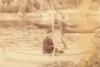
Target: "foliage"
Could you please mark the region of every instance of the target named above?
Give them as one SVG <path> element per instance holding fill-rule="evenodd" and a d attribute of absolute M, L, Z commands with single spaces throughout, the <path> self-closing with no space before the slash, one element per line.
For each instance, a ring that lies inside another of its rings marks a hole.
<path fill-rule="evenodd" d="M 9 13 L 13 13 L 14 12 L 15 13 L 21 10 L 23 12 L 24 9 L 24 12 L 31 12 L 37 10 L 43 10 L 52 9 L 52 7 L 56 9 L 63 9 L 77 7 L 79 4 L 81 0 L 0 0 L 0 12 Z"/>

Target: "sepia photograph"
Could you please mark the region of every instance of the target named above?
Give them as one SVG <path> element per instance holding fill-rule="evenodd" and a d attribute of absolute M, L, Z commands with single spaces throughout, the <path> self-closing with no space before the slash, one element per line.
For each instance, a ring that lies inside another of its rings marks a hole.
<path fill-rule="evenodd" d="M 99 53 L 100 47 L 100 0 L 0 0 L 0 67 L 100 67 L 100 55 Z"/>

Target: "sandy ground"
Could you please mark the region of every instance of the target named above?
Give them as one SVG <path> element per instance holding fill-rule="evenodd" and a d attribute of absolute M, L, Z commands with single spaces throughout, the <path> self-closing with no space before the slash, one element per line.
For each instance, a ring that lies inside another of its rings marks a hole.
<path fill-rule="evenodd" d="M 92 52 L 88 50 L 66 50 L 64 54 L 60 54 L 57 56 L 43 55 L 41 51 L 42 50 L 33 50 L 35 51 L 28 49 L 20 49 L 18 50 L 14 49 L 16 50 L 12 49 L 6 49 L 5 54 L 1 49 L 0 52 L 0 60 L 1 58 L 0 63 L 0 67 L 9 67 L 7 66 L 12 67 L 33 67 L 38 64 L 51 62 L 56 61 L 74 61 L 76 63 L 80 61 L 82 59 L 88 59 L 91 55 L 92 57 Z"/>
<path fill-rule="evenodd" d="M 0 37 L 3 39 L 0 39 L 0 45 L 1 43 L 0 54 L 0 67 L 37 67 L 38 64 L 42 64 L 42 63 L 44 64 L 50 62 L 48 63 L 55 61 L 74 61 L 76 63 L 80 62 L 80 60 L 85 59 L 87 60 L 94 54 L 92 53 L 94 49 L 93 48 L 94 45 L 93 45 L 91 41 L 92 37 L 92 34 L 66 34 L 64 39 L 68 47 L 68 49 L 66 49 L 64 54 L 60 54 L 56 56 L 52 56 L 44 55 L 43 56 L 41 48 L 42 46 L 42 41 L 45 35 L 46 34 L 42 32 L 44 31 L 39 30 L 35 31 L 31 29 L 28 29 L 24 28 L 26 29 L 22 28 L 24 29 L 18 28 L 19 29 L 15 28 L 2 28 L 1 27 L 0 32 L 1 30 L 0 35 L 1 33 Z M 1 48 L 4 47 L 6 48 L 4 52 Z M 58 37 L 58 38 L 55 39 L 59 39 L 59 37 L 59 35 L 55 36 Z M 62 43 L 57 42 L 60 44 Z"/>

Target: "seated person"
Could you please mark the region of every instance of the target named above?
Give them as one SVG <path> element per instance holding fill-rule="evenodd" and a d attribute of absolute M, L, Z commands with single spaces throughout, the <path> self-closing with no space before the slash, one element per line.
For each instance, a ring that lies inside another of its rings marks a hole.
<path fill-rule="evenodd" d="M 54 47 L 54 44 L 52 39 L 50 35 L 50 32 L 52 31 L 48 30 L 47 32 L 47 36 L 46 37 L 43 41 L 43 54 L 50 54 L 54 52 L 57 53 L 63 53 L 63 50 L 60 50 Z"/>
<path fill-rule="evenodd" d="M 53 53 L 54 48 L 54 44 L 51 38 L 47 36 L 43 41 L 43 54 L 48 54 Z"/>
<path fill-rule="evenodd" d="M 52 31 L 48 29 L 47 31 L 47 35 L 45 39 L 43 41 L 43 54 L 48 54 L 53 53 L 54 48 L 54 44 L 52 39 L 50 35 L 50 31 L 51 33 Z"/>

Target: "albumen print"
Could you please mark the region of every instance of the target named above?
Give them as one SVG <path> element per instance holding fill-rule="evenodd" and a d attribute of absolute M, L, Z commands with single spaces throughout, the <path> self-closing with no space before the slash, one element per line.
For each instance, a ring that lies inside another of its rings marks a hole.
<path fill-rule="evenodd" d="M 100 53 L 99 55 L 100 47 L 100 0 L 0 0 L 0 67 L 100 67 Z"/>

